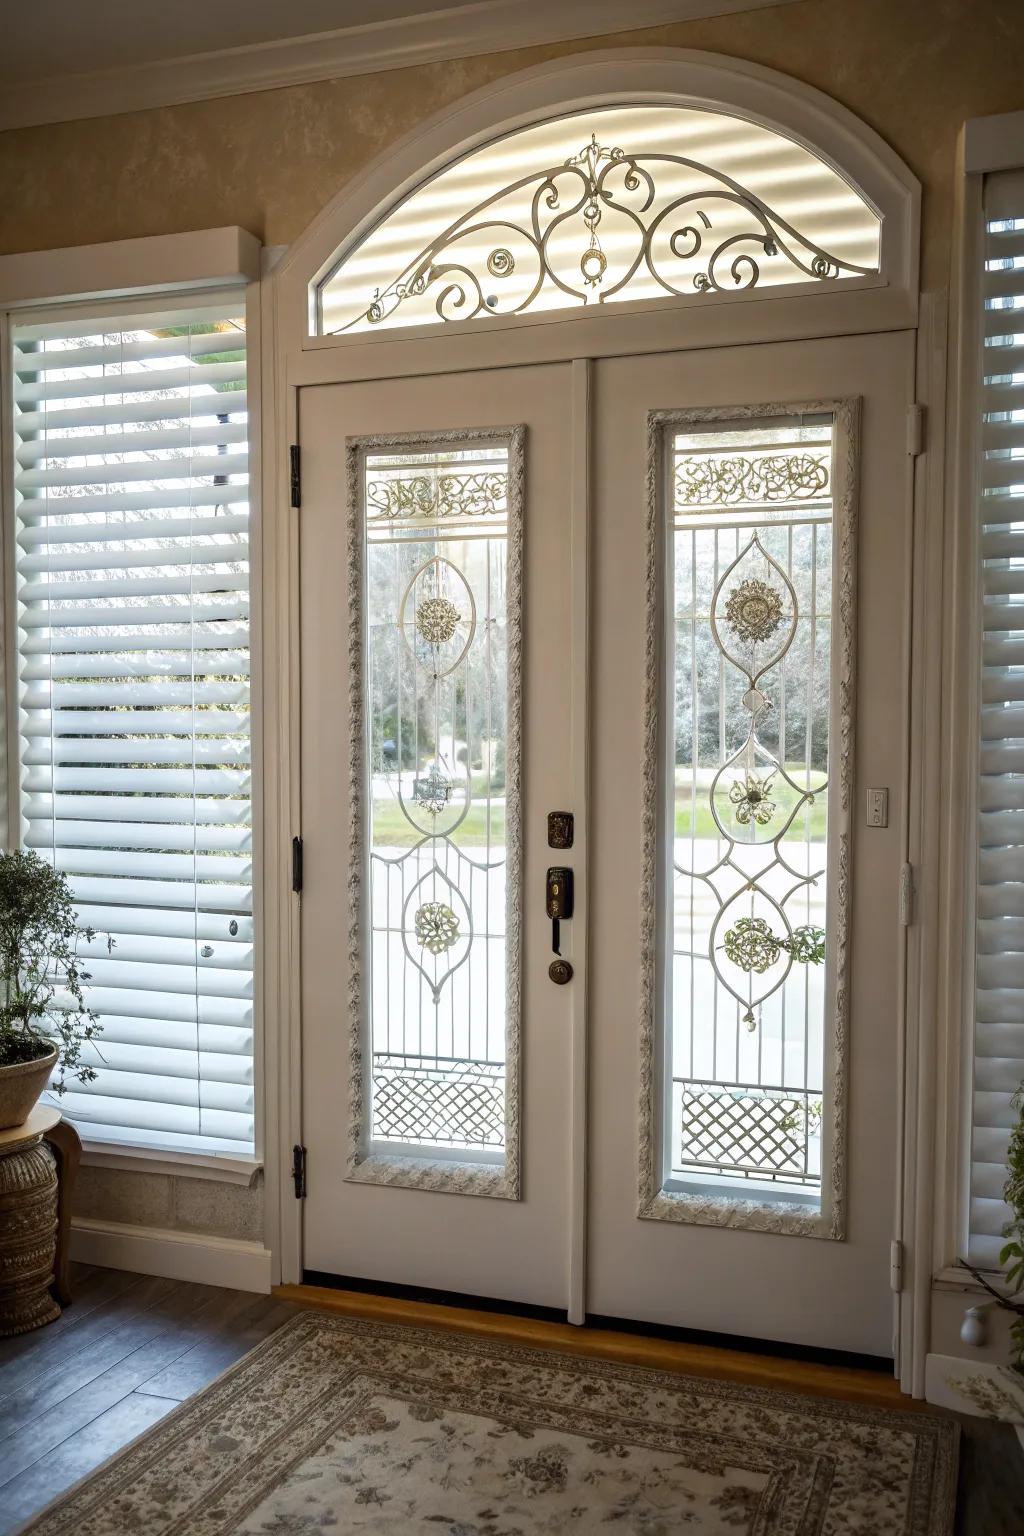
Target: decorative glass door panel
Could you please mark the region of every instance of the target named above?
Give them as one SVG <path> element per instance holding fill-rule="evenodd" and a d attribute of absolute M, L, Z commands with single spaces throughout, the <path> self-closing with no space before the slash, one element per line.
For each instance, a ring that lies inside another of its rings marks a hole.
<path fill-rule="evenodd" d="M 569 803 L 563 741 L 573 713 L 569 579 L 572 557 L 571 369 L 547 365 L 302 387 L 299 394 L 303 473 L 299 542 L 302 688 L 301 730 L 303 1113 L 308 1179 L 302 1211 L 304 1268 L 309 1272 L 565 1307 L 570 1158 L 569 1093 L 571 991 L 548 980 L 552 930 L 544 910 L 546 812 Z"/>
<path fill-rule="evenodd" d="M 362 1129 L 362 1149 L 487 1162 L 503 1162 L 509 1141 L 507 1077 L 515 1077 L 518 1022 L 518 702 L 508 683 L 519 674 L 521 592 L 519 510 L 510 488 L 510 456 L 521 461 L 521 436 L 507 433 L 473 434 L 445 443 L 396 441 L 356 448 L 365 552 L 365 700 L 362 772 L 367 811 L 354 799 L 357 836 L 367 830 L 369 965 L 365 1000 L 370 1044 L 368 1122 Z"/>
<path fill-rule="evenodd" d="M 914 336 L 894 333 L 606 359 L 595 365 L 591 802 L 590 946 L 588 1310 L 598 1314 L 886 1356 L 892 1349 L 891 1245 L 899 1073 L 899 871 L 904 729 L 903 637 L 910 474 L 902 427 L 914 377 Z M 853 815 L 867 785 L 890 786 L 890 826 L 870 827 Z"/>
<path fill-rule="evenodd" d="M 833 418 L 825 415 L 686 422 L 664 429 L 670 505 L 672 750 L 666 812 L 671 848 L 669 887 L 671 961 L 666 979 L 667 1186 L 800 1202 L 820 1199 L 825 1078 L 826 956 L 829 932 L 828 865 L 833 539 Z"/>

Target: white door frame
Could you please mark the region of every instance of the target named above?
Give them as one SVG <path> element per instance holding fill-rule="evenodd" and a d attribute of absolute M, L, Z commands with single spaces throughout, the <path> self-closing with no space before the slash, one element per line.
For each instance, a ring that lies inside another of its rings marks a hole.
<path fill-rule="evenodd" d="M 300 904 L 287 879 L 291 839 L 301 828 L 298 749 L 298 512 L 291 509 L 288 445 L 299 441 L 298 391 L 307 384 L 563 360 L 573 362 L 574 560 L 571 576 L 575 641 L 583 657 L 587 642 L 589 358 L 911 328 L 917 326 L 920 185 L 910 171 L 877 134 L 824 94 L 782 74 L 723 56 L 676 49 L 601 50 L 540 66 L 493 83 L 425 123 L 374 162 L 325 208 L 287 254 L 267 284 L 263 318 L 264 392 L 266 743 L 268 824 L 276 816 L 277 837 L 267 847 L 267 1135 L 277 1132 L 278 1187 L 267 1189 L 267 1226 L 275 1252 L 275 1277 L 298 1282 L 302 1272 L 302 1214 L 289 1178 L 292 1146 L 301 1142 L 301 986 L 298 971 Z M 308 286 L 336 253 L 401 193 L 462 152 L 524 124 L 591 105 L 644 101 L 717 108 L 770 125 L 814 149 L 861 189 L 883 216 L 882 267 L 877 279 L 818 293 L 718 295 L 711 302 L 639 303 L 607 311 L 545 314 L 534 319 L 459 322 L 418 334 L 392 330 L 383 338 L 310 336 Z M 581 1151 L 586 1140 L 586 964 L 574 983 L 572 1120 L 574 1144 Z M 584 1261 L 585 1159 L 579 1156 L 573 1184 L 574 1215 L 571 1248 L 571 1316 L 581 1318 Z M 574 674 L 574 791 L 584 804 L 587 778 L 587 679 L 585 661 Z M 585 877 L 573 937 L 578 952 L 586 930 Z M 585 861 L 587 828 L 578 822 L 575 862 Z"/>

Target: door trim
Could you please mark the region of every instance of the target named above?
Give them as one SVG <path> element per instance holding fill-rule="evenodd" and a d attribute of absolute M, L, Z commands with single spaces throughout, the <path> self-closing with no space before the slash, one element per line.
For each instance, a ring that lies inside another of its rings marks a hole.
<path fill-rule="evenodd" d="M 639 1147 L 637 1216 L 646 1219 L 715 1226 L 842 1241 L 846 1234 L 846 1149 L 850 967 L 849 943 L 857 633 L 856 586 L 861 399 L 853 398 L 685 409 L 649 412 L 647 446 L 645 698 L 642 846 Z M 830 414 L 835 421 L 834 435 L 837 623 L 832 669 L 832 735 L 837 747 L 835 772 L 830 774 L 829 816 L 835 829 L 834 864 L 827 877 L 836 938 L 825 986 L 832 1026 L 825 1031 L 826 1068 L 831 1086 L 824 1116 L 822 1203 L 819 1211 L 793 1202 L 752 1200 L 663 1189 L 662 1169 L 665 1000 L 662 982 L 668 911 L 664 786 L 668 684 L 663 663 L 667 592 L 664 540 L 663 447 L 665 428 L 675 425 L 761 419 L 796 414 Z"/>

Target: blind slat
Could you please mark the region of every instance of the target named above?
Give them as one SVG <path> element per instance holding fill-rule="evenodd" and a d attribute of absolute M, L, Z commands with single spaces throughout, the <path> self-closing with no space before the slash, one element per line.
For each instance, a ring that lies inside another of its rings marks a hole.
<path fill-rule="evenodd" d="M 187 365 L 171 369 L 143 369 L 101 375 L 65 376 L 76 371 L 70 362 L 62 379 L 48 374 L 42 378 L 32 375 L 25 357 L 20 359 L 15 355 L 16 386 L 15 399 L 21 405 L 77 399 L 108 399 L 113 396 L 128 395 L 146 392 L 189 392 L 193 389 L 211 391 L 217 386 L 245 382 L 245 362 L 211 364 L 201 368 Z"/>
<path fill-rule="evenodd" d="M 253 919 L 249 753 L 249 569 L 244 307 L 234 298 L 176 315 L 14 327 L 14 411 L 22 841 L 67 874 L 82 920 L 98 933 L 81 947 L 89 1003 L 104 1028 L 84 1055 L 98 1077 L 69 1091 L 62 1105 L 86 1135 L 186 1149 L 253 1152 Z"/>
<path fill-rule="evenodd" d="M 136 398 L 110 404 L 36 410 L 19 408 L 16 412 L 16 430 L 23 441 L 32 435 L 45 430 L 59 435 L 71 429 L 113 426 L 122 429 L 142 423 L 203 419 L 228 414 L 231 418 L 244 417 L 247 411 L 246 390 L 235 387 L 229 395 L 213 392 L 144 402 Z"/>
<path fill-rule="evenodd" d="M 43 440 L 22 442 L 16 455 L 17 462 L 24 467 L 70 458 L 138 452 L 142 447 L 146 452 L 180 450 L 191 453 L 195 449 L 247 442 L 247 422 L 235 420 L 206 425 L 188 425 L 152 430 L 144 433 L 134 432 L 110 433 L 98 431 L 88 435 L 70 434 L 64 437 L 54 434 L 51 423 Z"/>
<path fill-rule="evenodd" d="M 180 359 L 183 353 L 193 360 L 245 349 L 245 335 L 232 331 L 219 331 L 204 335 L 198 334 L 186 338 L 149 335 L 138 341 L 126 341 L 121 336 L 109 343 L 75 346 L 74 361 L 77 370 L 99 366 L 116 367 L 131 362 L 148 362 L 161 358 Z M 67 368 L 67 356 L 64 350 L 33 350 L 15 345 L 15 367 L 18 374 L 42 375 Z"/>

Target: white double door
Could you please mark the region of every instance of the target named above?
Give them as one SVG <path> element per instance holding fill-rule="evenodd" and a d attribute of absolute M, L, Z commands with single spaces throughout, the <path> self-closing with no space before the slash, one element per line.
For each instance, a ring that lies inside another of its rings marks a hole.
<path fill-rule="evenodd" d="M 600 1315 L 884 1355 L 892 1352 L 890 1257 L 897 1183 L 900 827 L 903 776 L 905 556 L 910 477 L 903 427 L 913 381 L 911 335 L 894 334 L 322 385 L 300 391 L 301 527 L 302 1132 L 308 1159 L 303 1248 L 305 1272 Z M 575 906 L 552 935 L 549 868 L 574 870 Z M 866 826 L 866 787 L 889 788 L 889 826 Z M 573 847 L 549 847 L 548 812 L 575 814 Z M 549 977 L 555 941 L 575 973 L 564 985 Z"/>

